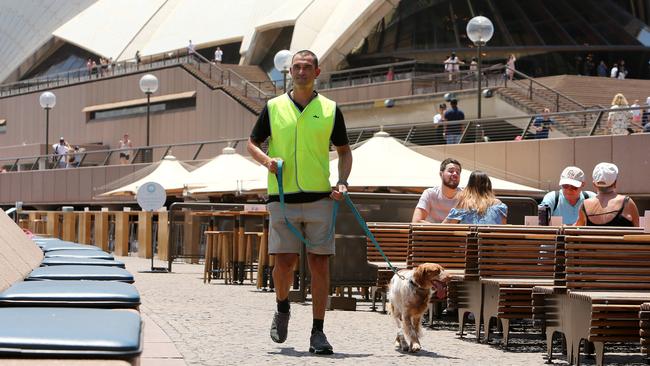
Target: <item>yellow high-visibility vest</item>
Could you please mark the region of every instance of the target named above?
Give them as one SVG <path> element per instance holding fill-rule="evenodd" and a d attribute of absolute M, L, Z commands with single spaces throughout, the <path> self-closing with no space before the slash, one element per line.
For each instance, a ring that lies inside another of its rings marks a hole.
<path fill-rule="evenodd" d="M 301 113 L 286 93 L 268 101 L 267 108 L 269 115 L 271 130 L 268 155 L 273 158 L 280 158 L 284 161 L 283 170 L 283 187 L 285 193 L 312 192 L 328 192 L 332 190 L 329 180 L 329 147 L 331 134 L 334 126 L 336 103 L 319 94 L 311 100 Z M 279 194 L 277 179 L 274 174 L 268 173 L 268 194 L 273 195 Z"/>

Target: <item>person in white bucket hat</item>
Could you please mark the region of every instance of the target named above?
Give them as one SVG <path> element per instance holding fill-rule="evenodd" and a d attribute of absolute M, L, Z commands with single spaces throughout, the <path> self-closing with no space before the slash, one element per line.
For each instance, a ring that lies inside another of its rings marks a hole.
<path fill-rule="evenodd" d="M 639 213 L 636 205 L 632 199 L 628 196 L 620 195 L 616 193 L 616 185 L 618 178 L 618 167 L 611 163 L 602 162 L 595 166 L 592 174 L 593 184 L 597 190 L 597 195 L 596 197 L 585 200 L 580 210 L 576 226 L 603 226 L 626 227 L 634 227 L 639 226 Z"/>
<path fill-rule="evenodd" d="M 578 211 L 585 199 L 596 196 L 595 192 L 585 191 L 582 190 L 585 184 L 585 177 L 584 172 L 580 168 L 573 166 L 569 166 L 562 171 L 559 182 L 560 190 L 552 191 L 546 194 L 540 204 L 548 206 L 552 216 L 562 216 L 562 222 L 566 225 L 571 225 L 575 223 L 578 217 Z"/>

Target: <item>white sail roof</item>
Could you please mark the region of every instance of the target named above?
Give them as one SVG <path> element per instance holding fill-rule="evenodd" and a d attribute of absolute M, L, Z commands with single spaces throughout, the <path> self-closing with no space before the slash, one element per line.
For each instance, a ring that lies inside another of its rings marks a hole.
<path fill-rule="evenodd" d="M 236 152 L 234 148 L 226 147 L 221 154 L 211 160 L 190 173 L 185 182 L 187 194 L 194 194 L 219 193 L 248 191 L 252 189 L 266 189 L 267 169 L 249 160 Z"/>
<path fill-rule="evenodd" d="M 353 150 L 353 167 L 348 182 L 350 187 L 390 187 L 413 188 L 425 188 L 442 184 L 439 174 L 439 167 L 441 162 L 418 153 L 409 148 L 385 132 L 377 132 L 375 136 Z M 521 192 L 540 193 L 538 189 L 496 178 L 490 177 L 493 189 L 498 193 L 508 193 Z M 338 181 L 338 158 L 330 161 L 330 180 L 333 185 Z M 465 187 L 472 171 L 467 169 L 462 169 L 460 185 Z"/>
<path fill-rule="evenodd" d="M 100 197 L 117 196 L 135 196 L 139 187 L 144 184 L 150 182 L 155 182 L 161 184 L 168 194 L 180 193 L 183 190 L 185 181 L 187 180 L 190 172 L 173 156 L 167 154 L 150 173 L 145 176 L 135 180 L 119 188 L 111 190 L 100 195 Z M 120 180 L 128 180 L 128 176 Z M 139 172 L 134 172 L 134 177 Z"/>

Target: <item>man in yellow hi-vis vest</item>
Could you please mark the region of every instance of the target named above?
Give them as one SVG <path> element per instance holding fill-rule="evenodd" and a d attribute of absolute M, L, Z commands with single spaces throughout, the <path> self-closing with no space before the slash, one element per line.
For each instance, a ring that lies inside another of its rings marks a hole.
<path fill-rule="evenodd" d="M 290 71 L 293 81 L 293 89 L 282 95 L 268 101 L 257 122 L 248 141 L 248 150 L 255 160 L 264 165 L 269 171 L 268 183 L 270 223 L 269 253 L 275 255 L 273 278 L 276 292 L 277 308 L 273 318 L 270 334 L 273 341 L 281 344 L 287 339 L 290 308 L 288 298 L 294 267 L 297 263 L 301 244 L 300 239 L 290 231 L 280 208 L 278 186 L 276 176 L 278 159 L 283 161 L 283 183 L 286 204 L 285 211 L 286 217 L 293 226 L 301 230 L 306 239 L 312 243 L 307 249 L 311 280 L 313 321 L 309 351 L 316 354 L 332 354 L 333 350 L 323 331 L 323 325 L 329 288 L 329 256 L 335 255 L 334 236 L 329 234 L 332 223 L 333 199 L 340 201 L 347 190 L 347 178 L 351 172 L 352 158 L 343 116 L 335 103 L 314 91 L 314 82 L 320 71 L 317 57 L 312 51 L 304 50 L 294 54 Z M 330 141 L 335 146 L 339 159 L 339 180 L 333 189 L 329 181 L 329 153 Z M 261 150 L 260 145 L 268 139 L 269 145 L 268 154 Z"/>

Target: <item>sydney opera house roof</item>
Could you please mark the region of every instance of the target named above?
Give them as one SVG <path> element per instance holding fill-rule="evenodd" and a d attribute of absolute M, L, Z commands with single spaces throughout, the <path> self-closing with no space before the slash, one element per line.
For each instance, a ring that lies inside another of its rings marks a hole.
<path fill-rule="evenodd" d="M 336 64 L 368 35 L 377 22 L 397 5 L 400 1 L 374 0 L 237 0 L 127 0 L 25 1 L 9 0 L 0 13 L 5 20 L 0 23 L 0 32 L 10 35 L 0 41 L 0 64 L 5 65 L 0 72 L 0 82 L 15 74 L 14 79 L 20 78 L 25 72 L 16 72 L 17 68 L 28 69 L 58 46 L 68 43 L 95 55 L 119 61 L 133 58 L 137 50 L 142 57 L 163 54 L 173 50 L 186 48 L 190 39 L 197 48 L 240 42 L 241 63 L 248 64 L 258 54 L 267 52 L 270 45 L 266 32 L 273 32 L 286 27 L 293 27 L 290 50 L 311 49 L 319 55 L 324 66 Z"/>

